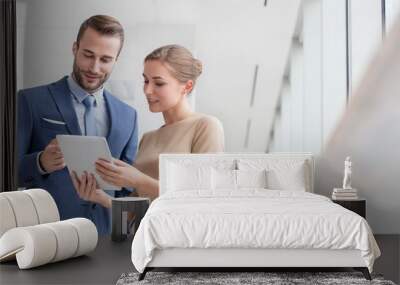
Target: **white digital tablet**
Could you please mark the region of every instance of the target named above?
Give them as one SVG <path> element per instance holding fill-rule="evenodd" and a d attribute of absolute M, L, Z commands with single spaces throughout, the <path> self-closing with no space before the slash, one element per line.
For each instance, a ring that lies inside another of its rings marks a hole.
<path fill-rule="evenodd" d="M 57 135 L 56 137 L 64 157 L 65 163 L 69 170 L 70 171 L 74 171 L 80 176 L 86 171 L 89 173 L 93 173 L 101 189 L 108 190 L 121 190 L 121 187 L 116 186 L 106 182 L 95 172 L 95 161 L 101 158 L 111 161 L 113 159 L 107 142 L 104 137 L 88 136 L 64 135 Z"/>

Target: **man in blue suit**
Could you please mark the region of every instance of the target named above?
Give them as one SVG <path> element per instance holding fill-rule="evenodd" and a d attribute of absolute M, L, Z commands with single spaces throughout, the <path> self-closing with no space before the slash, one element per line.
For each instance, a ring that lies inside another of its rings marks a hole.
<path fill-rule="evenodd" d="M 75 217 L 86 217 L 95 223 L 100 234 L 108 234 L 110 230 L 110 211 L 111 203 L 107 193 L 99 189 L 90 195 L 79 193 L 74 187 L 68 170 L 65 166 L 64 159 L 55 137 L 59 134 L 105 136 L 108 142 L 112 156 L 131 164 L 136 155 L 138 139 L 137 116 L 135 110 L 112 95 L 102 86 L 109 77 L 123 45 L 124 35 L 123 28 L 117 20 L 111 17 L 102 15 L 96 15 L 88 19 L 81 25 L 76 41 L 73 45 L 74 60 L 72 73 L 58 81 L 51 84 L 18 91 L 18 141 L 19 185 L 30 188 L 34 187 L 46 189 L 52 196 L 56 202 L 62 219 L 67 219 Z M 127 194 L 128 190 L 124 189 L 117 195 Z"/>

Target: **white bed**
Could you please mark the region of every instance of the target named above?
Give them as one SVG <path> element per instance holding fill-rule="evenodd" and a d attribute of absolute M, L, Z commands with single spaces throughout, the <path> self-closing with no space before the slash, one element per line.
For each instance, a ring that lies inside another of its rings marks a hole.
<path fill-rule="evenodd" d="M 141 279 L 149 269 L 157 267 L 295 267 L 352 267 L 361 269 L 368 279 L 375 259 L 379 256 L 380 252 L 367 223 L 362 217 L 332 202 L 327 198 L 313 193 L 314 162 L 311 154 L 166 154 L 160 156 L 160 197 L 152 203 L 141 223 L 132 243 L 132 261 L 137 270 L 142 273 Z"/>

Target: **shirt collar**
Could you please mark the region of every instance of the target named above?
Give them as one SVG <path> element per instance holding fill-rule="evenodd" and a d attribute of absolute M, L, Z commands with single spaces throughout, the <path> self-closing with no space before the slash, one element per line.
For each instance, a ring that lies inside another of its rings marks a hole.
<path fill-rule="evenodd" d="M 67 80 L 69 87 L 70 90 L 75 99 L 80 103 L 88 96 L 90 95 L 94 95 L 96 103 L 99 100 L 103 99 L 104 87 L 105 86 L 103 86 L 94 92 L 90 93 L 83 89 L 75 80 L 72 75 L 68 76 Z"/>

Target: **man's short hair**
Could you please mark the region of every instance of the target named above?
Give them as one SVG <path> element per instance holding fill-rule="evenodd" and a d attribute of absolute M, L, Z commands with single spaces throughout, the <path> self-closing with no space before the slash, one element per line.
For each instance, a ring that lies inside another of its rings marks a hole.
<path fill-rule="evenodd" d="M 83 22 L 80 27 L 77 37 L 76 42 L 78 46 L 81 39 L 84 33 L 89 27 L 93 29 L 102 35 L 113 36 L 118 36 L 120 39 L 120 48 L 117 55 L 119 55 L 123 45 L 124 41 L 124 31 L 122 26 L 119 21 L 115 18 L 107 15 L 94 15 Z"/>

